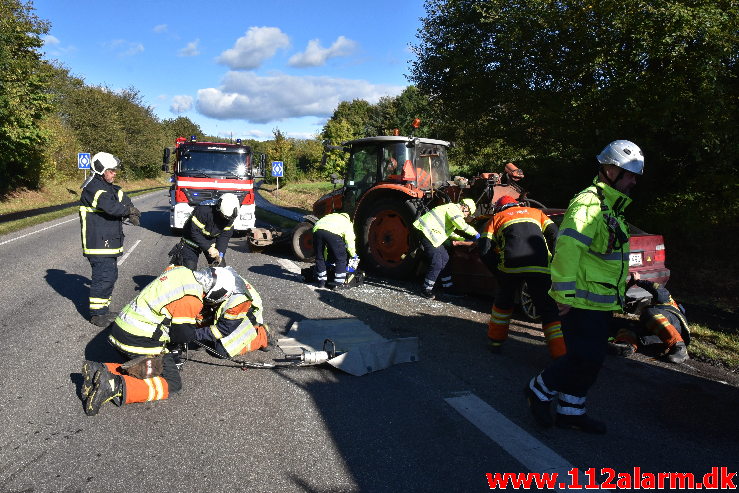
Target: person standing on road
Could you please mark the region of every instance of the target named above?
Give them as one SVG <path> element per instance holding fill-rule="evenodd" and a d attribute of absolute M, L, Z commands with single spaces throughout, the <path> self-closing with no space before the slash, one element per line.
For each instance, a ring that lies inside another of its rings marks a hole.
<path fill-rule="evenodd" d="M 552 286 L 550 293 L 557 303 L 568 352 L 550 364 L 543 372 L 531 379 L 526 389 L 527 398 L 532 415 L 543 426 L 548 427 L 555 423 L 558 427 L 582 430 L 589 433 L 606 433 L 606 424 L 591 418 L 586 413 L 586 394 L 595 381 L 606 354 L 610 320 L 613 311 L 621 310 L 624 304 L 629 265 L 629 232 L 622 213 L 631 201 L 629 195 L 644 167 L 644 156 L 639 147 L 628 140 L 616 140 L 607 145 L 596 158 L 600 165 L 598 175 L 592 185 L 574 197 L 569 205 L 562 222 L 551 267 Z M 556 420 L 552 418 L 549 404 L 557 395 Z"/>
<path fill-rule="evenodd" d="M 428 261 L 428 266 L 422 289 L 422 295 L 430 300 L 435 298 L 433 291 L 437 278 L 441 278 L 442 287 L 447 294 L 452 294 L 453 286 L 452 278 L 449 266 L 449 254 L 445 245 L 450 239 L 453 243 L 465 239 L 456 233 L 458 230 L 469 236 L 479 239 L 480 235 L 475 228 L 465 222 L 465 218 L 475 213 L 476 209 L 475 202 L 469 198 L 465 198 L 459 203 L 447 203 L 435 207 L 415 221 L 412 225 L 420 232 L 418 236 Z"/>
<path fill-rule="evenodd" d="M 170 251 L 171 263 L 178 265 L 182 265 L 196 271 L 199 256 L 202 251 L 210 266 L 225 265 L 225 256 L 229 241 L 233 234 L 233 225 L 238 213 L 240 205 L 237 195 L 231 193 L 225 193 L 215 202 L 202 203 L 196 206 L 183 228 L 183 239 Z"/>
<path fill-rule="evenodd" d="M 665 287 L 651 281 L 641 280 L 639 274 L 635 272 L 627 286 L 634 284 L 648 292 L 651 296 L 651 303 L 642 309 L 639 318 L 639 328 L 636 332 L 626 328 L 622 328 L 617 332 L 613 341 L 609 343 L 609 350 L 618 355 L 628 357 L 634 354 L 640 342 L 651 344 L 655 342 L 663 344 L 666 350 L 664 357 L 668 362 L 677 364 L 682 363 L 688 359 L 687 345 L 690 341 L 689 326 L 682 307 L 672 297 L 670 293 Z"/>
<path fill-rule="evenodd" d="M 170 394 L 181 390 L 182 386 L 177 356 L 167 349 L 170 344 L 187 344 L 196 338 L 197 318 L 205 305 L 215 306 L 228 300 L 237 289 L 236 279 L 239 275 L 230 267 L 208 267 L 195 272 L 185 267 L 170 265 L 162 274 L 144 288 L 136 298 L 126 305 L 110 326 L 108 341 L 120 354 L 124 363 L 85 361 L 82 365 L 84 410 L 87 415 L 96 415 L 105 402 L 112 402 L 118 405 L 167 399 Z"/>
<path fill-rule="evenodd" d="M 114 318 L 109 309 L 113 290 L 118 276 L 117 257 L 122 255 L 124 237 L 122 223 L 124 218 L 137 227 L 140 223 L 140 211 L 134 207 L 131 200 L 119 186 L 113 184 L 120 161 L 114 155 L 104 152 L 99 152 L 93 156 L 91 165 L 92 175 L 82 186 L 79 210 L 81 225 L 82 254 L 88 259 L 92 271 L 89 295 L 89 319 L 95 326 L 106 327 Z"/>
<path fill-rule="evenodd" d="M 481 259 L 495 276 L 497 281 L 497 289 L 488 326 L 488 337 L 492 349 L 500 348 L 508 336 L 509 326 L 514 306 L 514 298 L 525 282 L 534 305 L 542 320 L 542 327 L 552 358 L 561 357 L 566 351 L 556 304 L 548 294 L 551 284 L 549 264 L 554 250 L 558 228 L 550 218 L 539 209 L 524 206 L 508 195 L 499 198 L 494 207 L 495 214 L 484 226 L 478 244 Z"/>
<path fill-rule="evenodd" d="M 316 262 L 315 268 L 319 288 L 325 287 L 328 279 L 326 260 L 335 262 L 334 281 L 334 289 L 339 290 L 349 288 L 346 283 L 347 267 L 350 262 L 355 269 L 358 262 L 356 247 L 356 237 L 353 224 L 348 213 L 331 213 L 318 220 L 313 228 L 313 239 Z"/>

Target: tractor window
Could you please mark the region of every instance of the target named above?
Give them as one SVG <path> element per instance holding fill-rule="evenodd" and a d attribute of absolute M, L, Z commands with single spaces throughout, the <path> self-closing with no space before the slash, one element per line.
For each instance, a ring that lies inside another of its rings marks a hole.
<path fill-rule="evenodd" d="M 355 186 L 363 191 L 369 188 L 376 182 L 377 172 L 377 148 L 372 146 L 358 148 L 354 151 L 351 158 L 347 185 Z"/>
<path fill-rule="evenodd" d="M 425 144 L 421 144 L 416 150 L 416 156 L 415 165 L 418 175 L 418 186 L 425 189 L 433 187 L 436 188 L 444 184 L 450 179 L 448 165 L 447 149 L 443 147 Z"/>
<path fill-rule="evenodd" d="M 386 145 L 382 149 L 382 163 L 381 171 L 383 180 L 395 180 L 400 181 L 401 177 L 403 164 L 408 160 L 412 160 L 411 151 L 403 142 L 398 142 Z"/>

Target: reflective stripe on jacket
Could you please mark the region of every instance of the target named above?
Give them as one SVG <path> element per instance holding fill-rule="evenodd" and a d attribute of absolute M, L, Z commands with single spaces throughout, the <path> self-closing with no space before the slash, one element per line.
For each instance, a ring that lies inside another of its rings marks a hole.
<path fill-rule="evenodd" d="M 463 213 L 459 204 L 453 203 L 448 203 L 435 207 L 414 222 L 413 226 L 426 236 L 434 247 L 438 247 L 448 239 L 453 236 L 457 239 L 462 238 L 455 234 L 455 230 L 460 230 L 469 236 L 473 237 L 477 235 L 477 230 L 473 227 L 465 222 Z"/>
<path fill-rule="evenodd" d="M 624 302 L 629 263 L 629 236 L 627 226 L 622 215 L 623 211 L 632 201 L 629 197 L 596 179 L 593 185 L 575 196 L 570 203 L 560 226 L 560 232 L 551 266 L 552 287 L 550 293 L 556 302 L 586 309 L 607 311 L 620 310 Z"/>
<path fill-rule="evenodd" d="M 143 289 L 139 295 L 122 309 L 115 321 L 120 331 L 112 331 L 108 339 L 113 345 L 130 353 L 141 354 L 159 354 L 170 339 L 168 323 L 175 324 L 195 324 L 195 318 L 183 317 L 177 313 L 168 313 L 165 306 L 186 296 L 192 296 L 199 301 L 202 309 L 203 289 L 189 268 L 179 266 L 169 268 Z"/>
<path fill-rule="evenodd" d="M 356 256 L 356 237 L 353 224 L 346 214 L 342 213 L 333 213 L 325 216 L 317 221 L 312 230 L 314 233 L 319 230 L 325 230 L 340 236 L 345 242 L 347 251 L 350 257 Z"/>
<path fill-rule="evenodd" d="M 539 273 L 550 274 L 549 265 L 554 247 L 557 231 L 557 227 L 551 219 L 539 209 L 518 206 L 514 206 L 497 213 L 484 225 L 480 241 L 490 243 L 486 249 L 495 248 L 498 252 L 498 270 L 508 273 Z"/>
<path fill-rule="evenodd" d="M 217 309 L 215 318 L 217 323 L 210 328 L 214 339 L 219 340 L 231 358 L 242 353 L 246 349 L 258 335 L 257 331 L 248 315 L 250 312 L 256 324 L 263 324 L 262 309 L 262 301 L 260 295 L 249 283 L 244 280 L 247 288 L 247 294 L 234 294 Z"/>
<path fill-rule="evenodd" d="M 119 186 L 106 182 L 101 175 L 96 174 L 83 189 L 80 198 L 79 214 L 81 223 L 81 231 L 82 251 L 84 256 L 120 256 L 123 251 L 123 235 L 122 220 L 132 202 Z"/>
<path fill-rule="evenodd" d="M 233 220 L 227 220 L 216 210 L 216 206 L 212 205 L 197 205 L 183 228 L 183 240 L 188 244 L 203 251 L 207 251 L 212 245 L 220 252 L 225 254 L 228 247 L 228 243 L 233 234 Z"/>

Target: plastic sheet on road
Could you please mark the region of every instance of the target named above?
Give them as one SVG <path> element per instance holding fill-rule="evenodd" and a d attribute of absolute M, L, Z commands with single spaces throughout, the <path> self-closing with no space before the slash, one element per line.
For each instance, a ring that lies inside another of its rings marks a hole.
<path fill-rule="evenodd" d="M 294 323 L 285 338 L 279 339 L 278 345 L 287 356 L 297 356 L 306 351 L 324 351 L 324 340 L 331 339 L 336 347 L 337 356 L 328 360 L 329 364 L 352 375 L 357 376 L 384 369 L 396 364 L 419 361 L 418 337 L 387 339 L 381 336 L 356 318 L 304 320 Z"/>

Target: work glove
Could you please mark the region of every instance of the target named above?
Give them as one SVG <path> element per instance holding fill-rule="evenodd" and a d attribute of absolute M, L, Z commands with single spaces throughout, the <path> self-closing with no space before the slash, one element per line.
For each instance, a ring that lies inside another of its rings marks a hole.
<path fill-rule="evenodd" d="M 211 263 L 214 260 L 219 258 L 220 254 L 220 253 L 214 246 L 210 246 L 212 247 L 208 248 L 207 253 L 208 257 L 211 259 Z"/>
<path fill-rule="evenodd" d="M 140 226 L 140 220 L 141 212 L 137 208 L 130 204 L 127 211 L 127 218 L 130 223 L 135 226 Z"/>

